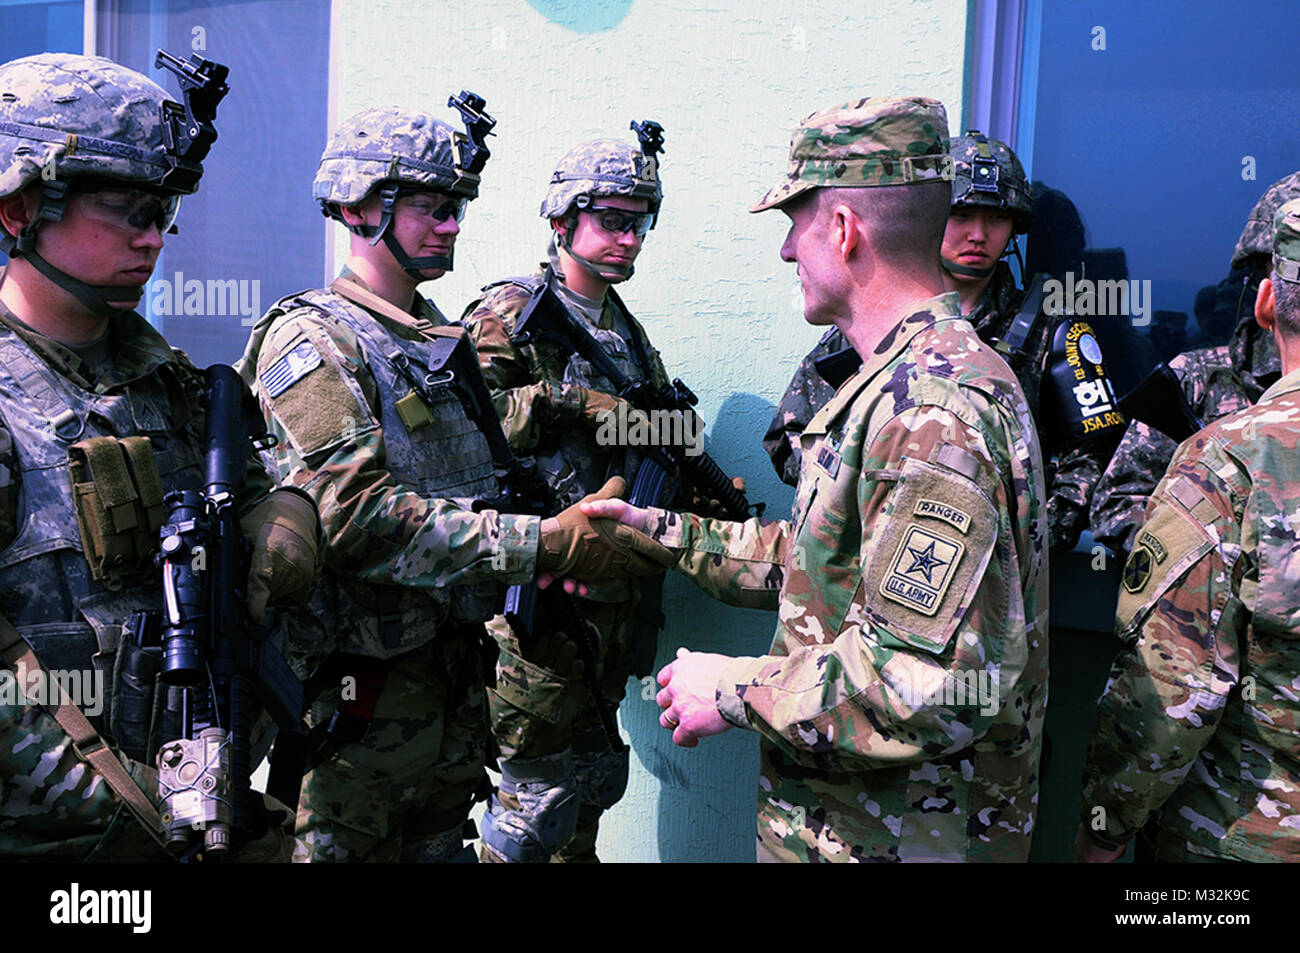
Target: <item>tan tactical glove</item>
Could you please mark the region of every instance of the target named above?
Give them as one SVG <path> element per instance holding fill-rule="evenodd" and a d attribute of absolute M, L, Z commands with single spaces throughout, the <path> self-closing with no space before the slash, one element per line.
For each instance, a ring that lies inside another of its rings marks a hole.
<path fill-rule="evenodd" d="M 241 530 L 252 542 L 252 556 L 247 583 L 249 611 L 256 622 L 262 622 L 268 602 L 289 602 L 305 604 L 311 592 L 320 567 L 320 522 L 314 502 L 303 491 L 287 487 L 278 487 L 241 519 Z"/>
<path fill-rule="evenodd" d="M 646 537 L 652 548 L 634 548 L 627 534 L 620 534 L 619 529 L 629 529 L 620 524 L 599 528 L 582 513 L 579 503 L 569 507 L 556 516 L 543 521 L 541 525 L 541 540 L 537 563 L 538 570 L 552 573 L 559 577 L 570 577 L 580 580 L 604 579 L 654 575 L 664 570 L 667 565 L 653 558 L 655 544 Z M 621 477 L 613 477 L 597 493 L 589 495 L 582 502 L 619 497 L 627 487 Z M 670 557 L 669 566 L 677 561 L 666 548 L 657 547 Z"/>

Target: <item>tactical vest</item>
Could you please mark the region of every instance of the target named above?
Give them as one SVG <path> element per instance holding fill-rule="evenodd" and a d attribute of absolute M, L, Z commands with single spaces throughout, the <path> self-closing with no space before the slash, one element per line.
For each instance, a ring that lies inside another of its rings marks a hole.
<path fill-rule="evenodd" d="M 393 334 L 363 308 L 340 295 L 318 289 L 278 303 L 265 320 L 267 328 L 277 315 L 303 305 L 324 313 L 356 334 L 366 365 L 375 382 L 388 469 L 397 483 L 425 497 L 471 499 L 495 497 L 500 491 L 487 442 L 449 386 L 433 386 L 436 404 L 428 408 L 434 422 L 409 432 L 395 405 L 412 391 L 412 385 L 401 375 L 390 356 L 405 355 L 412 373 L 422 380 L 429 372 L 432 345 L 425 339 L 412 340 Z M 405 653 L 433 639 L 439 627 L 482 623 L 495 615 L 500 601 L 500 586 L 494 582 L 450 587 L 417 587 L 380 585 L 329 572 L 312 604 L 316 608 L 323 598 L 334 624 L 340 651 L 382 657 Z"/>
<path fill-rule="evenodd" d="M 597 445 L 590 432 L 582 428 L 567 427 L 545 435 L 535 454 L 537 466 L 563 506 L 578 502 L 582 497 L 600 489 L 609 477 L 620 475 L 632 480 L 640 461 L 640 454 L 632 447 L 603 448 Z M 638 333 L 629 314 L 620 314 L 621 308 L 611 302 L 607 304 L 615 313 L 615 328 L 603 329 L 593 326 L 585 315 L 575 310 L 557 288 L 560 300 L 584 322 L 592 335 L 622 372 L 635 382 L 655 376 L 653 366 L 642 367 L 639 358 L 643 358 L 646 365 L 652 364 L 648 347 L 643 347 L 644 355 L 638 355 L 629 340 Z M 615 393 L 614 385 L 588 361 L 575 352 L 568 356 L 561 381 L 611 395 Z M 512 284 L 532 294 L 540 287 L 543 280 L 540 274 L 509 279 L 486 286 L 484 292 L 503 284 Z M 558 344 L 542 343 L 540 348 L 558 348 Z M 535 361 L 531 370 L 535 378 L 540 378 Z"/>
<path fill-rule="evenodd" d="M 55 372 L 12 330 L 0 324 L 0 411 L 11 435 L 21 484 L 17 502 L 15 540 L 0 553 L 0 610 L 24 637 L 47 670 L 93 673 L 105 710 L 88 718 L 102 734 L 109 724 L 117 645 L 126 619 L 135 610 L 162 611 L 161 568 L 95 582 L 83 551 L 69 465 L 69 448 L 79 441 L 98 436 L 114 437 L 147 436 L 152 445 L 163 492 L 201 487 L 201 440 L 177 365 L 165 363 L 116 394 L 93 395 Z"/>

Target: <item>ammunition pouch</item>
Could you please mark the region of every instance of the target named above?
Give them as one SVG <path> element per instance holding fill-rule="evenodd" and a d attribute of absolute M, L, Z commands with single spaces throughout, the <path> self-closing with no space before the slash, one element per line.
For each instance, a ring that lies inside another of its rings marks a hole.
<path fill-rule="evenodd" d="M 163 492 L 152 446 L 147 437 L 137 436 L 128 438 L 96 437 L 76 443 L 69 448 L 69 462 L 77 520 L 85 557 L 93 579 L 111 589 L 121 588 L 122 579 L 152 570 L 164 513 Z"/>

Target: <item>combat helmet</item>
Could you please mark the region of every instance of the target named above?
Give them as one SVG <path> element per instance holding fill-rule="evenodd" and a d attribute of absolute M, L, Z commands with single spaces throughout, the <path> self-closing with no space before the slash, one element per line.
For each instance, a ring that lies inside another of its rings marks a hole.
<path fill-rule="evenodd" d="M 948 144 L 948 153 L 953 159 L 952 208 L 984 207 L 1003 210 L 1012 218 L 1014 236 L 1028 232 L 1033 221 L 1033 202 L 1030 187 L 1022 165 L 1013 151 L 1001 141 L 988 138 L 977 130 L 968 130 L 965 136 L 952 138 Z M 977 269 L 944 259 L 943 266 L 948 271 L 970 277 L 984 277 L 992 272 L 992 268 Z"/>
<path fill-rule="evenodd" d="M 540 216 L 547 219 L 565 219 L 566 231 L 554 233 L 556 242 L 589 273 L 600 280 L 618 282 L 630 278 L 634 270 L 631 263 L 622 266 L 602 262 L 603 273 L 593 262 L 574 254 L 570 241 L 580 212 L 592 208 L 597 198 L 615 196 L 647 199 L 647 231 L 655 226 L 662 201 L 662 186 L 658 171 L 658 154 L 663 152 L 663 130 L 660 124 L 647 120 L 642 123 L 631 122 L 630 128 L 638 133 L 639 147 L 621 140 L 604 139 L 584 142 L 568 150 L 557 165 L 540 208 Z"/>
<path fill-rule="evenodd" d="M 460 111 L 468 131 L 460 133 L 428 112 L 395 107 L 366 109 L 346 119 L 335 131 L 324 150 L 313 184 L 313 194 L 324 215 L 340 222 L 375 246 L 382 239 L 403 270 L 418 281 L 424 280 L 420 272 L 431 267 L 451 271 L 453 264 L 452 254 L 413 258 L 406 253 L 391 231 L 395 200 L 406 193 L 433 191 L 447 194 L 457 201 L 453 212 L 460 221 L 468 201 L 477 198 L 481 172 L 491 154 L 484 141 L 496 121 L 484 112 L 485 100 L 464 90 L 459 97 L 451 97 L 447 103 Z M 342 218 L 341 207 L 357 205 L 376 192 L 381 197 L 381 218 L 377 226 L 349 225 Z"/>
<path fill-rule="evenodd" d="M 35 251 L 36 234 L 42 221 L 60 221 L 65 211 L 69 186 L 119 182 L 157 195 L 164 201 L 144 207 L 141 225 L 155 220 L 161 231 L 167 231 L 174 221 L 180 196 L 196 192 L 203 171 L 201 163 L 217 136 L 213 123 L 217 105 L 228 91 L 226 67 L 193 55 L 185 62 L 160 50 L 155 64 L 184 77 L 184 104 L 174 100 L 163 88 L 145 76 L 105 58 L 48 52 L 0 64 L 0 197 L 12 196 L 36 182 L 42 185 L 34 220 L 14 236 L 0 229 L 0 249 L 12 258 L 25 258 L 48 279 L 76 296 L 94 313 L 107 317 L 117 312 L 109 302 L 136 304 L 143 293 L 140 287 L 91 286 L 54 267 Z"/>
<path fill-rule="evenodd" d="M 1252 210 L 1234 249 L 1231 261 L 1232 269 L 1244 267 L 1251 256 L 1258 255 L 1271 257 L 1273 253 L 1274 235 L 1274 219 L 1277 211 L 1285 202 L 1300 196 L 1300 170 L 1275 182 L 1268 188 Z"/>

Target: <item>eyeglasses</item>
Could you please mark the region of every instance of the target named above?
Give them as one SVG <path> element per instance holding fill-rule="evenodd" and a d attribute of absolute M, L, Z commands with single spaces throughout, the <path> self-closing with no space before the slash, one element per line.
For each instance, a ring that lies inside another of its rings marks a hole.
<path fill-rule="evenodd" d="M 457 223 L 463 221 L 467 208 L 468 199 L 462 198 L 446 198 L 441 201 L 433 195 L 417 193 L 413 195 L 399 196 L 397 208 L 411 213 L 427 220 L 431 220 L 441 223 L 445 222 L 450 218 L 454 218 Z"/>
<path fill-rule="evenodd" d="M 650 229 L 654 220 L 654 214 L 650 212 L 631 212 L 610 207 L 594 206 L 586 209 L 593 217 L 602 230 L 613 233 L 634 232 L 637 236 L 644 237 Z"/>
<path fill-rule="evenodd" d="M 173 227 L 179 211 L 181 197 L 177 195 L 162 195 L 138 189 L 127 188 L 115 183 L 93 182 L 77 183 L 74 193 L 80 196 L 80 210 L 90 219 L 128 233 L 137 233 L 155 225 L 161 234 L 165 234 Z"/>

